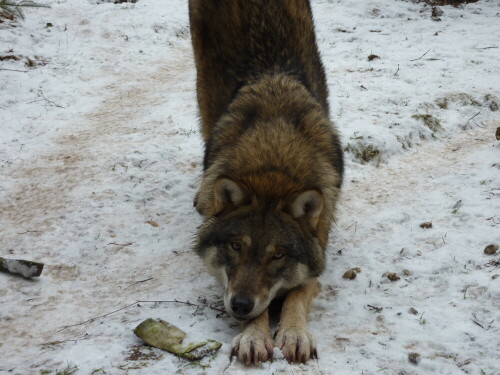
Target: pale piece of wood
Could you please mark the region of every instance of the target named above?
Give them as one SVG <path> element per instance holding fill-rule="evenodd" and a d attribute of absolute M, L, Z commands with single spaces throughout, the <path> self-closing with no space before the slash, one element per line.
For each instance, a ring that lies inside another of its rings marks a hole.
<path fill-rule="evenodd" d="M 41 274 L 44 267 L 44 263 L 35 262 L 26 260 L 14 259 L 6 259 L 0 256 L 0 271 L 9 273 L 14 274 L 18 274 L 26 278 L 39 277 Z"/>

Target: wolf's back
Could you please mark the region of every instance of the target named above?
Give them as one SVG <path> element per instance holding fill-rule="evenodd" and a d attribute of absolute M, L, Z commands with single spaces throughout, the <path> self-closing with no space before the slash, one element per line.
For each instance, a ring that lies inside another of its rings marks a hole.
<path fill-rule="evenodd" d="M 317 48 L 310 4 L 307 0 L 190 0 L 189 7 L 191 31 L 197 69 L 197 89 L 204 140 L 208 141 L 212 127 L 220 118 L 241 87 L 257 79 L 264 74 L 273 74 L 284 73 L 298 79 L 309 91 L 328 115 L 327 88 L 324 70 Z"/>

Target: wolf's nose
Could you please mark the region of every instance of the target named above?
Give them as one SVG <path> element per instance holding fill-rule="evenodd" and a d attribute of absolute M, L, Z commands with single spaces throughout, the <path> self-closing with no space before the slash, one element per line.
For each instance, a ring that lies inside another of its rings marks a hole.
<path fill-rule="evenodd" d="M 231 308 L 234 313 L 239 316 L 244 316 L 250 313 L 252 310 L 254 306 L 254 302 L 250 299 L 248 297 L 242 296 L 236 296 L 231 299 Z"/>

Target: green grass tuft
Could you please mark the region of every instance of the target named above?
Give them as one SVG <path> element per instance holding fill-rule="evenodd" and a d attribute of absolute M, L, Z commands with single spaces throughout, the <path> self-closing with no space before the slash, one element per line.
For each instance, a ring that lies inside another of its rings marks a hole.
<path fill-rule="evenodd" d="M 480 107 L 482 104 L 471 96 L 470 94 L 464 93 L 456 93 L 454 94 L 450 94 L 439 98 L 435 100 L 437 106 L 442 109 L 447 109 L 450 103 L 454 103 L 461 106 L 471 106 Z"/>
<path fill-rule="evenodd" d="M 78 372 L 78 367 L 68 362 L 67 367 L 62 370 L 60 370 L 56 371 L 55 375 L 73 375 L 77 370 Z"/>

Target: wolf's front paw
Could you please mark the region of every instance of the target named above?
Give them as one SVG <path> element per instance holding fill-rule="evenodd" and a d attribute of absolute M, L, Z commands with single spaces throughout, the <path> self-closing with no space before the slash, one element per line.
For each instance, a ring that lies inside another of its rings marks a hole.
<path fill-rule="evenodd" d="M 233 338 L 232 345 L 231 357 L 236 356 L 240 361 L 246 365 L 255 364 L 269 360 L 272 360 L 273 348 L 273 343 L 270 332 L 263 332 L 261 329 L 250 324 L 242 333 Z"/>
<path fill-rule="evenodd" d="M 299 362 L 304 363 L 311 358 L 317 358 L 317 352 L 315 343 L 313 338 L 307 329 L 307 328 L 291 326 L 287 327 L 284 326 L 279 328 L 275 338 L 275 345 L 280 348 L 285 358 L 290 362 Z"/>

